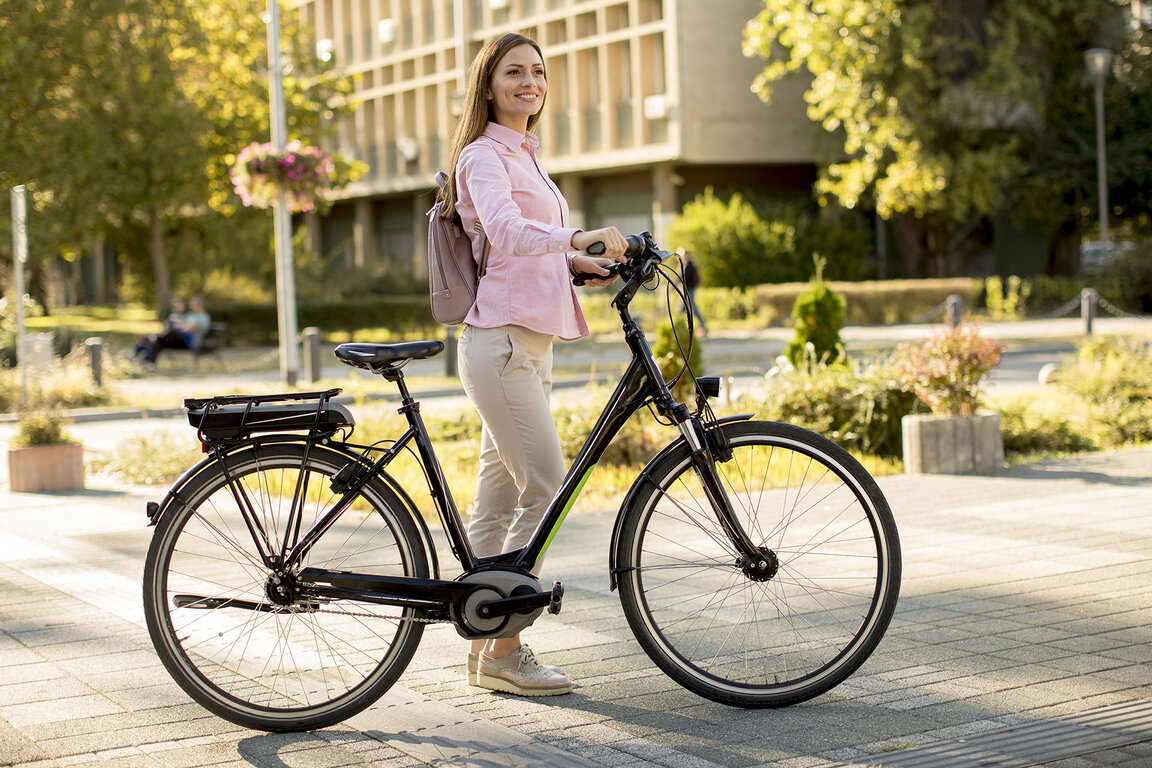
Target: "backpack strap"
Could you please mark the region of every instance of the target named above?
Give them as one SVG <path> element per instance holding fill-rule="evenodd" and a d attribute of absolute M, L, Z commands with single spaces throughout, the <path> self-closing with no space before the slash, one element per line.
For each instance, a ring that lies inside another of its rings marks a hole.
<path fill-rule="evenodd" d="M 477 271 L 477 279 L 483 277 L 486 272 L 486 268 L 490 249 L 490 243 L 482 227 L 481 223 L 477 221 L 474 226 L 474 230 L 479 234 L 481 247 L 481 255 Z M 435 181 L 441 191 L 446 188 L 448 181 L 448 176 L 443 170 L 436 172 Z"/>

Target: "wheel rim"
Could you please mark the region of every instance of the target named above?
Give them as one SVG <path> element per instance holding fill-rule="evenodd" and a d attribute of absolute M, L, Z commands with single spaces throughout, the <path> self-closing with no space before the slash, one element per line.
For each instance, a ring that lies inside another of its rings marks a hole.
<path fill-rule="evenodd" d="M 164 640 L 181 672 L 197 691 L 229 711 L 238 710 L 273 719 L 324 714 L 371 690 L 391 669 L 390 661 L 407 646 L 405 639 L 420 629 L 402 609 L 351 601 L 327 602 L 302 599 L 293 586 L 277 589 L 292 578 L 273 579 L 273 572 L 263 564 L 240 513 L 235 492 L 225 483 L 201 489 L 174 520 L 155 571 L 156 606 Z M 417 556 L 406 542 L 394 513 L 370 485 L 334 527 L 327 532 L 301 565 L 389 575 L 411 575 Z M 300 477 L 300 453 L 275 450 L 234 463 L 230 470 L 259 514 L 258 522 L 275 552 L 282 545 L 293 492 Z M 302 529 L 306 530 L 335 499 L 327 480 L 343 464 L 322 461 L 315 451 L 306 474 L 308 492 Z"/>
<path fill-rule="evenodd" d="M 641 605 L 640 616 L 645 632 L 668 662 L 707 687 L 737 694 L 769 694 L 776 696 L 831 687 L 858 666 L 857 652 L 888 619 L 877 610 L 889 586 L 890 540 L 861 484 L 835 459 L 803 443 L 783 437 L 752 435 L 732 438 L 733 460 L 716 466 L 743 525 L 768 562 L 762 572 L 753 572 L 747 559 L 738 554 L 715 519 L 687 457 L 665 476 L 676 478 L 652 495 L 640 518 L 641 535 L 635 536 L 630 581 Z"/>

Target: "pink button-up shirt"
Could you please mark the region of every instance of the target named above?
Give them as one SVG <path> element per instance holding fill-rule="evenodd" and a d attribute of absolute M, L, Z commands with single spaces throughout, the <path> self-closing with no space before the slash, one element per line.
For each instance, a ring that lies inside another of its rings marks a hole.
<path fill-rule="evenodd" d="M 539 138 L 490 122 L 481 137 L 462 150 L 456 168 L 457 198 L 456 209 L 473 242 L 474 257 L 479 261 L 474 223 L 479 220 L 491 244 L 486 273 L 479 282 L 476 302 L 465 319 L 467 325 L 488 328 L 516 325 L 564 339 L 575 339 L 588 335 L 588 329 L 571 283 L 567 258 L 573 235 L 581 230 L 566 226 L 569 213 L 567 202 L 536 159 Z"/>

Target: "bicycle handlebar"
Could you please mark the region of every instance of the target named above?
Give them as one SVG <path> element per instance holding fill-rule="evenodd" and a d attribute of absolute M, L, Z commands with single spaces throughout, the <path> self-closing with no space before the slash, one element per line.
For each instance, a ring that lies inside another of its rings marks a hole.
<path fill-rule="evenodd" d="M 646 282 L 654 275 L 655 267 L 674 254 L 659 250 L 648 231 L 638 234 L 626 235 L 628 246 L 625 252 L 627 263 L 618 262 L 604 266 L 611 274 L 620 275 L 627 283 L 639 277 L 638 284 Z M 593 273 L 579 273 L 573 277 L 573 284 L 579 286 L 585 285 L 588 280 L 603 279 L 604 275 Z M 606 251 L 603 242 L 595 242 L 585 250 L 590 255 L 601 255 Z"/>

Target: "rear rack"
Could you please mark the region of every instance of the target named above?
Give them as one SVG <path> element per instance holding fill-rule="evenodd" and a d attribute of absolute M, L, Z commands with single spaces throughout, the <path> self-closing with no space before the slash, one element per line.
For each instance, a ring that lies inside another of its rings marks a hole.
<path fill-rule="evenodd" d="M 199 441 L 204 444 L 236 443 L 249 439 L 254 433 L 307 433 L 307 437 L 319 439 L 330 437 L 338 431 L 345 430 L 350 434 L 355 425 L 354 417 L 346 407 L 331 400 L 342 392 L 339 387 L 324 391 L 259 395 L 235 395 L 185 399 L 184 404 L 190 425 L 197 428 Z"/>

